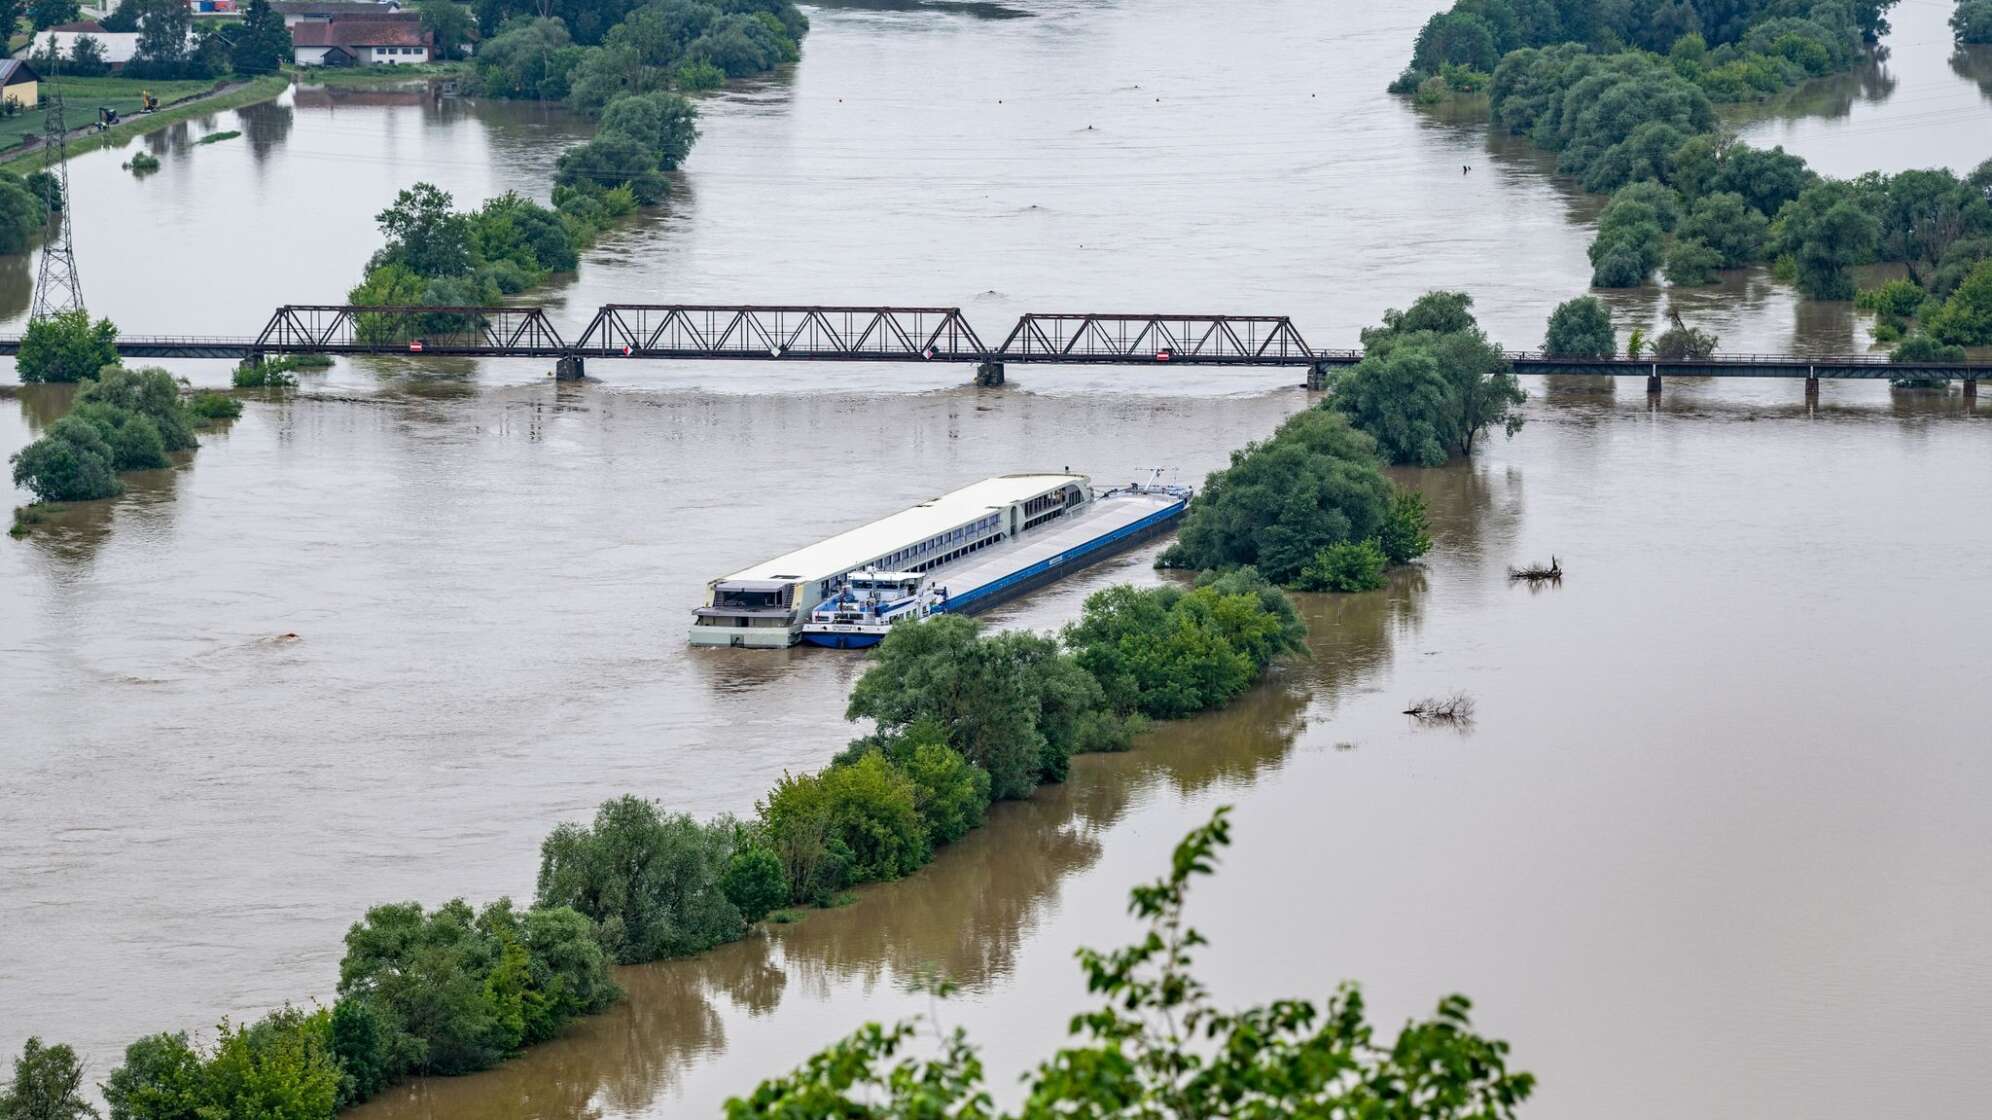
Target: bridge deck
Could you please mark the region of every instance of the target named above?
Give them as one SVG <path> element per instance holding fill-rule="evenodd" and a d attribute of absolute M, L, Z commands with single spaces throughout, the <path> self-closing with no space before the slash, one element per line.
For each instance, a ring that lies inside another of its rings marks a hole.
<path fill-rule="evenodd" d="M 1310 348 L 1286 316 L 1034 313 L 1023 315 L 998 347 L 986 346 L 957 308 L 727 305 L 607 305 L 598 311 L 574 344 L 567 341 L 538 307 L 374 307 L 290 305 L 279 308 L 258 336 L 122 336 L 117 343 L 120 353 L 134 358 L 245 359 L 292 354 L 368 356 L 767 362 L 970 362 L 994 364 L 1333 368 L 1353 365 L 1364 356 L 1360 350 Z M 1992 375 L 1992 361 L 1893 363 L 1882 355 L 1719 354 L 1699 359 L 1558 356 L 1519 350 L 1506 355 L 1518 372 L 1573 375 L 1885 379 L 1905 376 L 1973 381 Z M 17 354 L 20 337 L 0 337 L 0 355 Z"/>

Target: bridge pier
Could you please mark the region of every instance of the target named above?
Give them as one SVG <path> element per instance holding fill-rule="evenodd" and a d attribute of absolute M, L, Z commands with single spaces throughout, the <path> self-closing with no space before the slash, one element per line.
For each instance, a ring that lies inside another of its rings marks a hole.
<path fill-rule="evenodd" d="M 977 366 L 974 382 L 978 387 L 1000 387 L 1006 384 L 1005 367 L 1003 363 L 995 361 L 984 361 Z"/>
<path fill-rule="evenodd" d="M 1646 390 L 1649 395 L 1658 396 L 1662 391 L 1662 379 L 1656 363 L 1650 367 Z"/>
<path fill-rule="evenodd" d="M 1330 376 L 1330 367 L 1324 363 L 1317 363 L 1309 366 L 1305 384 L 1306 389 L 1312 391 L 1319 391 L 1324 390 L 1328 387 Z"/>
<path fill-rule="evenodd" d="M 1805 397 L 1809 405 L 1817 405 L 1820 390 L 1820 382 L 1816 372 L 1816 368 L 1809 368 L 1807 377 L 1805 381 Z"/>
<path fill-rule="evenodd" d="M 566 355 L 557 359 L 554 376 L 557 381 L 578 381 L 585 379 L 585 361 L 580 355 Z"/>
<path fill-rule="evenodd" d="M 1978 380 L 1974 378 L 1965 378 L 1963 382 L 1963 400 L 1967 405 L 1976 404 Z"/>

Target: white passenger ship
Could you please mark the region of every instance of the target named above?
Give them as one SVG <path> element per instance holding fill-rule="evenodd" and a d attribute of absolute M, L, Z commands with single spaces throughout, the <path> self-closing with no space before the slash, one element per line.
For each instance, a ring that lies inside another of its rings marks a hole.
<path fill-rule="evenodd" d="M 977 482 L 862 527 L 711 582 L 689 632 L 692 644 L 778 649 L 796 643 L 821 603 L 843 595 L 856 572 L 865 571 L 877 576 L 926 576 L 937 598 L 917 604 L 917 613 L 977 611 L 1066 574 L 1166 528 L 1184 513 L 1191 488 L 1150 483 L 1095 492 L 1084 474 L 1010 474 Z"/>

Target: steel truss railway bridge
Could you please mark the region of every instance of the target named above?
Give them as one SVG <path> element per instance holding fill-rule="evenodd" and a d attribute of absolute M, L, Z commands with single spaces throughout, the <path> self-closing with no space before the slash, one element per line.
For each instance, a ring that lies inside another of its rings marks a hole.
<path fill-rule="evenodd" d="M 120 336 L 117 349 L 128 357 L 218 359 L 254 362 L 288 354 L 551 359 L 559 379 L 580 379 L 589 360 L 742 360 L 764 362 L 973 363 L 977 384 L 1001 385 L 1009 364 L 1075 365 L 1293 367 L 1305 370 L 1308 388 L 1322 388 L 1331 370 L 1359 362 L 1362 350 L 1313 349 L 1285 316 L 1133 314 L 1025 314 L 995 347 L 987 344 L 956 308 L 926 307 L 613 304 L 601 307 L 574 342 L 565 339 L 541 307 L 363 307 L 339 305 L 291 305 L 278 308 L 258 335 L 236 337 Z M 1802 378 L 1813 391 L 1821 379 L 1919 378 L 1961 381 L 1973 397 L 1979 377 L 1992 375 L 1992 361 L 1893 363 L 1880 356 L 1721 354 L 1692 359 L 1559 356 L 1521 350 L 1507 355 L 1519 373 L 1647 377 L 1649 391 L 1659 392 L 1664 376 Z M 19 337 L 0 338 L 0 354 L 18 353 Z"/>

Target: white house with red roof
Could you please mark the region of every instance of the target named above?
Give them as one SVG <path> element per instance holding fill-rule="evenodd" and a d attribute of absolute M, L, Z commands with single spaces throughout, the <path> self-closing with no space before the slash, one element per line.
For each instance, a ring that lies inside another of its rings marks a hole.
<path fill-rule="evenodd" d="M 340 15 L 328 20 L 300 22 L 291 28 L 296 66 L 397 65 L 425 63 L 432 59 L 434 51 L 433 35 L 423 28 L 420 18 L 412 13 L 402 17 Z"/>

